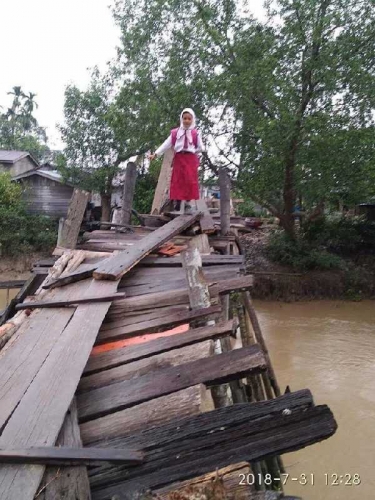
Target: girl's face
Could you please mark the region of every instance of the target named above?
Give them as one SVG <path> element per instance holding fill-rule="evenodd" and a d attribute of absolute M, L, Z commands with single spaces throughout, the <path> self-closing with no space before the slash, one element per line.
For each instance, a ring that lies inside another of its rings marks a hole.
<path fill-rule="evenodd" d="M 183 125 L 184 128 L 187 129 L 192 125 L 193 119 L 192 115 L 190 113 L 186 112 L 183 115 L 182 119 Z"/>

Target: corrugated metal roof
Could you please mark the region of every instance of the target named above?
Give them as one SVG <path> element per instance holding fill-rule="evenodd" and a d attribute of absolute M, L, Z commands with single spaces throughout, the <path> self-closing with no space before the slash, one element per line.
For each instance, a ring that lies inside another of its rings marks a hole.
<path fill-rule="evenodd" d="M 0 150 L 0 162 L 7 163 L 14 163 L 19 160 L 29 155 L 29 153 L 24 151 L 8 150 Z"/>
<path fill-rule="evenodd" d="M 61 175 L 58 171 L 54 171 L 46 170 L 40 168 L 36 170 L 31 170 L 27 172 L 20 174 L 17 176 L 13 177 L 13 181 L 19 180 L 23 178 L 29 177 L 33 175 L 38 175 L 49 179 L 57 182 L 71 186 L 74 186 L 69 182 L 64 181 Z"/>

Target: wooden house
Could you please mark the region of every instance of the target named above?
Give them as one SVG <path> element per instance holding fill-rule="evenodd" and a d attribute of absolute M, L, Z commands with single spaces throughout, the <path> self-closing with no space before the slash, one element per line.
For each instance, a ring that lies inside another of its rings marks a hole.
<path fill-rule="evenodd" d="M 27 172 L 35 170 L 39 168 L 39 164 L 37 160 L 29 153 L 24 151 L 6 150 L 0 150 L 0 172 L 9 172 L 12 178 L 16 177 Z"/>
<path fill-rule="evenodd" d="M 43 168 L 38 169 L 19 174 L 12 179 L 18 182 L 23 186 L 23 196 L 27 209 L 28 213 L 47 215 L 51 217 L 66 217 L 70 201 L 74 188 L 72 184 L 64 181 L 60 173 L 55 170 L 47 170 Z"/>

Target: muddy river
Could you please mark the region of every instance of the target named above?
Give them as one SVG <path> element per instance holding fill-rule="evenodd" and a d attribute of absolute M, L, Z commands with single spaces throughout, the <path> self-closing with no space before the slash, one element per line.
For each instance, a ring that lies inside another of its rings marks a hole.
<path fill-rule="evenodd" d="M 317 404 L 329 404 L 338 422 L 338 432 L 328 440 L 291 454 L 283 455 L 288 475 L 285 489 L 286 493 L 302 496 L 304 500 L 369 500 L 375 498 L 375 302 L 333 302 L 325 301 L 289 304 L 262 302 L 257 301 L 255 304 L 280 385 L 283 390 L 288 383 L 292 390 L 307 388 L 311 390 Z M 7 290 L 0 290 L 0 310 L 6 307 Z M 10 299 L 16 294 L 15 290 L 10 292 Z"/>
<path fill-rule="evenodd" d="M 255 304 L 278 379 L 282 391 L 288 383 L 292 390 L 308 388 L 312 391 L 316 404 L 329 404 L 338 423 L 338 429 L 335 435 L 326 441 L 284 456 L 284 463 L 289 474 L 285 489 L 287 493 L 301 496 L 306 500 L 369 500 L 375 497 L 375 302 L 342 302 L 320 301 L 316 302 L 287 304 L 259 302 Z"/>

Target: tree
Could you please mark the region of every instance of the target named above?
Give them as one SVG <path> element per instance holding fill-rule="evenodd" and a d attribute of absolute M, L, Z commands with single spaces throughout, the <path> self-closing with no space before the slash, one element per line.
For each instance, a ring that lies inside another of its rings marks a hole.
<path fill-rule="evenodd" d="M 73 85 L 67 87 L 65 94 L 64 114 L 65 122 L 59 128 L 66 146 L 63 153 L 58 162 L 59 168 L 67 179 L 75 184 L 89 190 L 97 192 L 101 195 L 102 205 L 102 221 L 109 221 L 111 208 L 112 181 L 120 169 L 120 164 L 147 150 L 147 148 L 136 149 L 131 135 L 127 136 L 116 133 L 116 120 L 122 119 L 121 112 L 115 106 L 114 101 L 116 96 L 114 83 L 110 75 L 101 75 L 98 70 L 94 70 L 90 83 L 87 89 L 83 91 Z"/>
<path fill-rule="evenodd" d="M 256 22 L 246 10 L 246 3 L 232 0 L 209 0 L 186 2 L 179 0 L 166 0 L 162 7 L 158 0 L 118 0 L 115 4 L 115 18 L 122 31 L 122 43 L 115 69 L 122 86 L 112 117 L 116 135 L 128 134 L 135 139 L 138 126 L 139 138 L 133 145 L 153 146 L 166 134 L 177 111 L 187 104 L 191 104 L 203 119 L 202 126 L 210 141 L 210 155 L 206 155 L 206 165 L 215 170 L 217 166 L 224 165 L 232 167 L 244 196 L 248 196 L 259 202 L 277 216 L 290 237 L 294 237 L 294 211 L 297 197 L 302 197 L 310 217 L 315 217 L 335 192 L 349 190 L 354 202 L 365 194 L 374 194 L 373 173 L 374 94 L 375 14 L 371 0 L 268 0 L 268 23 Z M 125 121 L 124 109 L 130 119 Z"/>
<path fill-rule="evenodd" d="M 38 160 L 42 161 L 47 159 L 51 153 L 47 144 L 47 137 L 44 129 L 40 127 L 33 113 L 37 106 L 35 100 L 36 94 L 31 92 L 25 93 L 20 86 L 16 86 L 7 94 L 13 96 L 12 105 L 0 114 L 0 148 L 5 149 L 15 149 L 27 151 L 33 154 Z"/>

